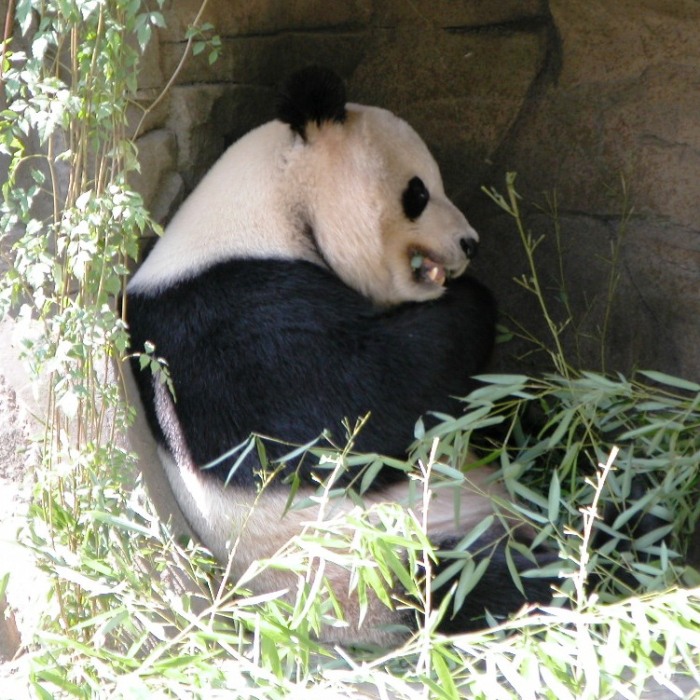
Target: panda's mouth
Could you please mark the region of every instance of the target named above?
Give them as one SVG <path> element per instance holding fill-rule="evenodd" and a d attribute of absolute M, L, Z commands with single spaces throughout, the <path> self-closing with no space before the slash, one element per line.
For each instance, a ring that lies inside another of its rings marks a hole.
<path fill-rule="evenodd" d="M 425 253 L 418 251 L 414 251 L 410 258 L 410 264 L 414 279 L 418 282 L 439 286 L 443 286 L 447 278 L 447 273 L 445 265 L 431 258 Z"/>

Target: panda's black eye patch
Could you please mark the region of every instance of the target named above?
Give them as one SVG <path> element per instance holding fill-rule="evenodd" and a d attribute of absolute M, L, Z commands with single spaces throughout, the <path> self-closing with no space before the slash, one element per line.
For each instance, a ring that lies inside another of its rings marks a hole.
<path fill-rule="evenodd" d="M 412 221 L 418 219 L 428 204 L 430 197 L 429 191 L 420 177 L 415 176 L 409 180 L 407 187 L 402 194 L 402 203 L 404 212 L 407 218 Z"/>

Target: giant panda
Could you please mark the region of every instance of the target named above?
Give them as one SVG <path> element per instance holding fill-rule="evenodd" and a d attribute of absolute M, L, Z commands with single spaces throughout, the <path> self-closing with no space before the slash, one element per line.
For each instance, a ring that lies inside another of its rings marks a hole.
<path fill-rule="evenodd" d="M 134 354 L 152 342 L 157 356 L 166 360 L 175 393 L 133 359 L 133 372 L 146 419 L 176 501 L 192 531 L 237 578 L 257 559 L 271 557 L 318 515 L 318 509 L 288 509 L 290 474 L 300 479 L 300 496 L 315 491 L 318 481 L 317 462 L 305 458 L 280 465 L 278 476 L 261 491 L 258 451 L 235 451 L 253 434 L 272 437 L 264 446 L 271 461 L 323 434 L 344 445 L 346 423 L 370 414 L 354 442 L 354 450 L 405 458 L 418 419 L 428 412 L 457 413 L 463 405 L 459 400 L 475 387 L 474 375 L 484 369 L 493 347 L 496 310 L 491 292 L 464 272 L 477 250 L 478 236 L 445 193 L 439 169 L 424 142 L 404 120 L 379 107 L 347 103 L 343 81 L 331 71 L 313 67 L 295 73 L 281 89 L 276 119 L 246 134 L 225 152 L 183 204 L 127 286 L 125 313 Z M 440 628 L 448 633 L 482 626 L 485 610 L 497 617 L 517 610 L 527 600 L 544 602 L 550 597 L 547 579 L 523 578 L 524 591 L 513 583 L 505 554 L 503 529 L 496 527 L 476 541 L 474 557 L 490 556 L 490 565 L 461 608 L 444 617 Z M 493 510 L 494 489 L 486 472 L 475 470 L 455 501 L 454 494 L 436 489 L 427 516 L 428 534 L 437 551 L 451 549 Z M 398 629 L 416 629 L 416 611 L 373 601 L 362 624 L 354 595 L 349 592 L 348 572 L 337 566 L 326 573 L 344 610 L 346 624 L 322 631 L 321 637 L 331 642 L 395 642 Z M 407 503 L 410 478 L 400 469 L 380 471 L 364 496 L 365 503 Z M 269 569 L 249 582 L 254 594 L 295 588 L 293 575 Z M 522 569 L 551 562 L 551 553 L 534 551 L 531 560 L 514 552 L 511 558 Z M 335 511 L 358 507 L 352 498 L 334 499 Z M 337 479 L 342 487 L 357 477 L 351 467 Z M 435 605 L 450 589 L 445 586 L 432 592 Z M 526 541 L 532 534 L 522 527 L 517 531 Z M 451 562 L 437 561 L 434 574 Z"/>

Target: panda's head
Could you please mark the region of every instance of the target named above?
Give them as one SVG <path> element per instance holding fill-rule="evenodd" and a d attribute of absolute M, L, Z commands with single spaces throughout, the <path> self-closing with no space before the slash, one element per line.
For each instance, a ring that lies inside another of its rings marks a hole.
<path fill-rule="evenodd" d="M 333 72 L 319 68 L 307 68 L 295 74 L 282 91 L 277 118 L 289 126 L 295 137 L 285 165 L 288 176 L 287 205 L 294 210 L 311 238 L 321 260 L 348 284 L 381 305 L 432 299 L 442 295 L 446 280 L 461 275 L 476 252 L 479 238 L 463 215 L 446 196 L 438 167 L 425 144 L 408 124 L 390 112 L 379 108 L 347 103 L 343 83 Z"/>
<path fill-rule="evenodd" d="M 217 263 L 230 259 L 266 258 L 308 260 L 327 267 L 351 287 L 381 306 L 436 298 L 443 293 L 446 280 L 462 274 L 477 249 L 478 237 L 459 210 L 446 198 L 438 167 L 422 140 L 409 125 L 385 109 L 346 103 L 344 84 L 332 71 L 309 67 L 293 75 L 282 90 L 276 119 L 248 133 L 226 151 L 185 201 L 129 285 L 131 290 L 156 290 L 198 274 Z"/>

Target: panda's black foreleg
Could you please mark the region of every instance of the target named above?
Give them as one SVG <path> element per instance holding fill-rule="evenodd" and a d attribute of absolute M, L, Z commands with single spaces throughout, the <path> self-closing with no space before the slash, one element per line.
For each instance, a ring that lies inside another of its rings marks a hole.
<path fill-rule="evenodd" d="M 506 553 L 508 544 L 502 540 L 495 543 L 487 536 L 477 540 L 470 548 L 470 557 L 477 566 L 485 558 L 490 559 L 486 569 L 470 591 L 461 607 L 456 610 L 451 600 L 438 626 L 438 631 L 447 634 L 463 633 L 488 627 L 485 615 L 486 610 L 497 621 L 504 620 L 527 604 L 547 605 L 551 602 L 553 591 L 552 586 L 561 581 L 555 577 L 520 577 L 521 590 L 515 583 L 511 574 Z M 518 574 L 546 567 L 560 560 L 557 552 L 545 549 L 537 549 L 532 552 L 535 562 L 512 548 L 508 554 Z M 437 564 L 433 566 L 432 576 L 433 580 L 456 561 L 456 556 L 464 558 L 464 552 L 454 554 L 460 538 L 455 535 L 440 540 L 435 544 L 439 548 Z M 438 609 L 446 596 L 452 595 L 464 569 L 460 569 L 452 578 L 439 587 L 431 590 L 431 608 Z"/>

